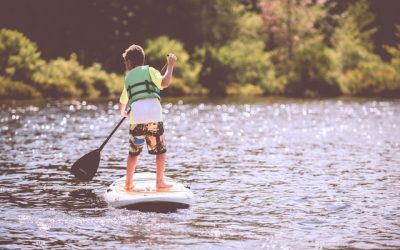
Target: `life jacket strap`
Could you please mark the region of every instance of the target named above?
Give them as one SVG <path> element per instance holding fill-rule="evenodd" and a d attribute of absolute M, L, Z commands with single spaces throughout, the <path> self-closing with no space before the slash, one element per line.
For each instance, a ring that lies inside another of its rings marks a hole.
<path fill-rule="evenodd" d="M 147 81 L 136 83 L 134 84 L 129 86 L 127 89 L 128 94 L 130 99 L 134 98 L 132 97 L 139 94 L 146 93 L 150 94 L 153 93 L 157 95 L 159 98 L 159 95 L 157 91 L 156 90 L 154 83 L 150 82 L 146 80 Z M 141 85 L 145 85 L 146 89 L 147 90 L 143 90 L 132 93 L 131 91 L 132 89 L 133 88 Z"/>

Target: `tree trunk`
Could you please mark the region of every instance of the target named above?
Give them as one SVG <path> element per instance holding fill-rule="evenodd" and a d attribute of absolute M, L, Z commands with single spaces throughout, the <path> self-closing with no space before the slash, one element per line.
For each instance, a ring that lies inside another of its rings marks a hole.
<path fill-rule="evenodd" d="M 291 60 L 293 57 L 293 42 L 292 25 L 292 4 L 292 0 L 287 0 L 287 24 L 288 42 L 288 58 Z"/>

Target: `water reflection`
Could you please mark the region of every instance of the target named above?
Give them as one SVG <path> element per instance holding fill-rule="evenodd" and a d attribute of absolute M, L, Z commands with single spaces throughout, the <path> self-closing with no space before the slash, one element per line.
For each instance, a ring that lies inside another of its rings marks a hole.
<path fill-rule="evenodd" d="M 128 125 L 124 124 L 116 133 L 104 150 L 98 175 L 88 184 L 76 182 L 67 170 L 73 162 L 86 153 L 100 145 L 119 119 L 115 102 L 68 101 L 45 103 L 3 104 L 0 113 L 0 157 L 1 245 L 7 248 L 23 248 L 28 246 L 70 248 L 199 248 L 251 249 L 256 248 L 284 249 L 335 248 L 382 248 L 395 249 L 400 247 L 400 203 L 398 198 L 400 194 L 400 133 L 398 127 L 400 120 L 400 102 L 389 100 L 303 100 L 284 99 L 167 101 L 163 103 L 168 151 L 167 166 L 168 175 L 183 183 L 191 186 L 196 198 L 194 206 L 190 209 L 167 214 L 147 213 L 109 208 L 101 196 L 108 185 L 125 173 Z M 155 171 L 154 158 L 146 154 L 142 154 L 137 171 Z"/>

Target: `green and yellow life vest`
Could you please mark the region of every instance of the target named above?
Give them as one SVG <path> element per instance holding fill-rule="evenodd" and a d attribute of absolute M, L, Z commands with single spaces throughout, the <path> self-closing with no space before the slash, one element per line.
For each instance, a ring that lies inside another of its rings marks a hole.
<path fill-rule="evenodd" d="M 138 66 L 131 70 L 126 74 L 125 81 L 125 87 L 127 91 L 129 99 L 128 104 L 129 106 L 135 101 L 142 99 L 152 98 L 156 98 L 161 101 L 160 93 L 160 89 L 152 82 L 149 71 L 149 66 Z"/>

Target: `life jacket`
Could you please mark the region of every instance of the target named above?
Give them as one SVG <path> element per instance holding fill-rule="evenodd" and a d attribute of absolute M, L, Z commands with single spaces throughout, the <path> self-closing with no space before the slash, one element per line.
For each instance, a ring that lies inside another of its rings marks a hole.
<path fill-rule="evenodd" d="M 129 106 L 135 101 L 142 99 L 153 98 L 158 98 L 161 102 L 160 91 L 156 85 L 152 82 L 149 71 L 149 66 L 148 65 L 144 66 L 140 66 L 136 67 L 128 72 L 125 78 L 125 87 L 127 91 L 129 99 L 128 104 Z"/>

